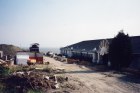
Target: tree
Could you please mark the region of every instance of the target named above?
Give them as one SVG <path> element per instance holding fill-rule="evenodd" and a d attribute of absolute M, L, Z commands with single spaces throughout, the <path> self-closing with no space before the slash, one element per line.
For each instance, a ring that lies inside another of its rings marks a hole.
<path fill-rule="evenodd" d="M 122 32 L 124 31 L 120 32 L 119 32 L 117 36 L 113 38 L 111 43 L 109 47 L 109 59 L 111 63 L 111 67 L 115 69 L 120 69 L 124 67 L 128 67 L 130 65 L 132 57 L 132 53 L 131 40 L 128 34 L 126 35 Z"/>

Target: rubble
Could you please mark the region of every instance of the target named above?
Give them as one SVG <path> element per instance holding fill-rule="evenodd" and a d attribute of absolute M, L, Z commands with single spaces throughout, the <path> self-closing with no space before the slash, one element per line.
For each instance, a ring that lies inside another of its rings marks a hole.
<path fill-rule="evenodd" d="M 43 64 L 48 65 L 51 63 L 47 61 L 48 62 L 44 61 L 46 62 L 43 62 Z"/>
<path fill-rule="evenodd" d="M 43 70 L 45 68 L 35 68 L 35 70 Z"/>
<path fill-rule="evenodd" d="M 57 78 L 58 82 L 62 83 L 66 81 L 68 81 L 68 77 L 62 76 L 58 76 Z"/>
<path fill-rule="evenodd" d="M 56 89 L 60 88 L 58 83 L 54 85 L 55 90 Z"/>
<path fill-rule="evenodd" d="M 0 60 L 0 66 L 7 67 L 9 67 L 14 65 L 14 61 L 11 60 L 5 61 L 1 59 Z"/>
<path fill-rule="evenodd" d="M 55 68 L 57 69 L 53 69 L 53 72 L 56 74 L 65 73 L 65 69 L 63 68 Z"/>
<path fill-rule="evenodd" d="M 44 76 L 43 75 L 44 79 L 49 80 L 49 76 Z"/>
<path fill-rule="evenodd" d="M 54 59 L 58 61 L 65 62 L 67 62 L 67 58 L 64 56 L 58 56 L 60 55 L 54 57 Z"/>
<path fill-rule="evenodd" d="M 8 67 L 8 63 L 7 62 L 0 59 L 0 66 L 7 67 Z"/>
<path fill-rule="evenodd" d="M 67 63 L 69 64 L 78 63 L 79 61 L 80 60 L 76 59 L 67 58 Z"/>
<path fill-rule="evenodd" d="M 62 81 L 61 79 L 61 82 L 60 82 L 60 77 L 59 77 L 55 75 L 44 74 L 44 73 L 37 71 L 18 71 L 20 72 L 15 72 L 10 75 L 6 78 L 5 78 L 4 82 L 8 85 L 6 86 L 12 88 L 16 88 L 16 89 L 21 91 L 25 90 L 23 91 L 27 90 L 26 91 L 29 89 L 35 90 L 39 90 L 48 91 L 50 89 L 58 89 L 60 88 L 60 84 L 59 83 L 61 83 L 65 81 L 67 80 L 65 79 Z M 61 78 L 62 79 L 62 76 Z"/>
<path fill-rule="evenodd" d="M 6 62 L 0 59 L 0 64 L 5 63 L 6 63 Z"/>
<path fill-rule="evenodd" d="M 62 76 L 58 76 L 62 73 L 65 73 L 65 69 L 63 68 L 53 68 L 45 64 L 46 65 L 33 65 L 29 66 L 19 65 L 10 65 L 6 62 L 1 62 L 0 60 L 1 69 L 5 72 L 3 72 L 4 74 L 1 74 L 1 75 L 3 79 L 1 82 L 1 83 L 5 84 L 5 88 L 7 88 L 3 90 L 6 90 L 13 91 L 13 93 L 29 93 L 27 92 L 31 90 L 36 91 L 44 91 L 40 93 L 45 93 L 49 91 L 50 90 L 61 90 L 62 86 L 64 82 L 68 81 L 68 77 Z M 6 75 L 3 75 L 5 74 L 6 72 Z M 47 64 L 49 64 L 48 62 Z"/>
<path fill-rule="evenodd" d="M 31 73 L 28 75 L 27 75 L 23 72 L 17 72 L 7 78 L 6 81 L 6 82 L 10 87 L 14 87 L 13 88 L 18 86 L 18 88 L 22 89 L 20 90 L 25 89 L 35 89 L 35 90 L 39 89 L 47 91 L 46 89 L 50 89 L 51 87 L 50 80 L 49 80 L 42 78 L 40 74 L 36 73 Z M 53 83 L 52 81 L 51 83 Z"/>

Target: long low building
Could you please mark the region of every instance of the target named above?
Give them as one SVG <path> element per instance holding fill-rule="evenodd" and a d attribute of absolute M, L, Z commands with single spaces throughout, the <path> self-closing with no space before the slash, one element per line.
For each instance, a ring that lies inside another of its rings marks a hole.
<path fill-rule="evenodd" d="M 106 59 L 106 56 L 104 55 L 108 54 L 109 44 L 111 43 L 112 39 L 99 39 L 97 40 L 90 40 L 84 41 L 74 44 L 64 47 L 60 48 L 60 52 L 61 54 L 66 56 L 69 57 L 78 58 L 82 60 L 85 60 L 90 61 L 94 63 L 101 64 L 103 63 L 103 59 Z M 139 68 L 140 70 L 140 36 L 134 36 L 129 38 L 131 38 L 132 47 L 133 57 L 133 61 L 131 65 L 132 67 Z M 110 64 L 109 60 L 105 60 L 109 63 L 107 64 Z"/>

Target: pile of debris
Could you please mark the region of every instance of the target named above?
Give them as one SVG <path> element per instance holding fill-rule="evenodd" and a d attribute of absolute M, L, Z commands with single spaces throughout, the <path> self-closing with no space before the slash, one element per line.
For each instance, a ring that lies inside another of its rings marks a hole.
<path fill-rule="evenodd" d="M 0 65 L 5 65 L 6 63 L 6 62 L 0 59 Z"/>
<path fill-rule="evenodd" d="M 7 67 L 12 64 L 9 63 L 11 62 L 7 62 L 0 59 L 0 66 L 3 67 Z"/>
<path fill-rule="evenodd" d="M 91 62 L 82 60 L 70 58 L 67 58 L 67 63 L 70 64 L 76 64 L 81 65 L 90 66 L 91 64 Z"/>
<path fill-rule="evenodd" d="M 5 61 L 1 59 L 0 60 L 0 66 L 9 67 L 7 66 L 11 66 L 15 63 L 14 62 L 9 60 L 10 61 Z"/>
<path fill-rule="evenodd" d="M 59 82 L 57 81 L 60 81 L 58 77 L 58 80 L 57 77 L 55 75 L 51 75 L 47 74 L 49 75 L 39 72 L 32 71 L 28 71 L 26 72 L 16 72 L 7 77 L 4 81 L 5 84 L 6 82 L 7 87 L 10 88 L 16 89 L 19 92 L 23 92 L 21 93 L 28 91 L 29 89 L 36 90 L 41 90 L 46 92 L 47 91 L 50 89 L 58 89 L 59 87 Z M 66 79 L 67 81 L 67 78 Z"/>
<path fill-rule="evenodd" d="M 67 61 L 68 64 L 78 63 L 81 62 L 77 59 L 68 58 Z"/>
<path fill-rule="evenodd" d="M 92 63 L 88 61 L 81 61 L 77 63 L 80 65 L 90 66 Z"/>
<path fill-rule="evenodd" d="M 67 62 L 67 58 L 64 56 L 58 56 L 58 55 L 54 57 L 55 60 L 63 62 Z"/>

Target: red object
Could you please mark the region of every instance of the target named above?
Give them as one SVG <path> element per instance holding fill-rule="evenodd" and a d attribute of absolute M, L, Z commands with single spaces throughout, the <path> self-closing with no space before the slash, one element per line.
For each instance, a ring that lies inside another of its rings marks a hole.
<path fill-rule="evenodd" d="M 42 65 L 43 61 L 43 57 L 29 57 L 29 59 L 35 59 L 36 61 L 36 63 L 41 63 Z"/>

